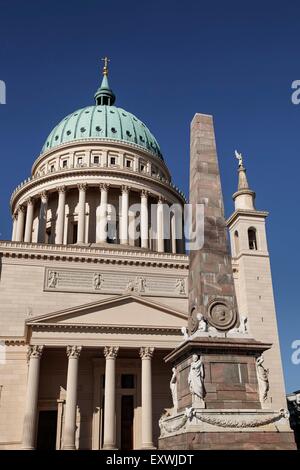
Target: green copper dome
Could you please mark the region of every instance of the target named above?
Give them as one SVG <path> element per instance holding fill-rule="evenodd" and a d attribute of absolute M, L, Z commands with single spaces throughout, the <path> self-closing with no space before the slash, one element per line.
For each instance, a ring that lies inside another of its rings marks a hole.
<path fill-rule="evenodd" d="M 95 95 L 96 105 L 77 110 L 66 117 L 55 127 L 49 135 L 42 149 L 43 153 L 60 145 L 65 143 L 88 139 L 101 141 L 110 140 L 120 141 L 134 144 L 150 152 L 161 159 L 163 159 L 158 142 L 143 122 L 133 115 L 121 108 L 113 106 L 115 97 L 109 86 L 107 76 L 108 75 L 104 75 L 102 83 Z"/>

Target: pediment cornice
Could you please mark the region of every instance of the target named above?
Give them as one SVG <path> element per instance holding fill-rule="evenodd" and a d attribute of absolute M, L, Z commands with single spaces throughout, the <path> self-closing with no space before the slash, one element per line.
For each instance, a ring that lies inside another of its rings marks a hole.
<path fill-rule="evenodd" d="M 120 305 L 135 303 L 146 306 L 165 313 L 172 317 L 176 317 L 181 319 L 183 323 L 187 321 L 187 315 L 183 312 L 177 310 L 163 304 L 132 294 L 117 296 L 110 298 L 65 309 L 29 318 L 25 322 L 26 326 L 35 329 L 45 328 L 76 329 L 84 329 L 108 331 L 119 329 L 121 331 L 127 330 L 136 331 L 164 331 L 172 334 L 176 334 L 180 332 L 180 328 L 175 326 L 145 325 L 106 324 L 98 324 L 72 322 L 72 318 L 80 316 L 84 317 L 84 315 L 97 311 L 105 310 Z"/>

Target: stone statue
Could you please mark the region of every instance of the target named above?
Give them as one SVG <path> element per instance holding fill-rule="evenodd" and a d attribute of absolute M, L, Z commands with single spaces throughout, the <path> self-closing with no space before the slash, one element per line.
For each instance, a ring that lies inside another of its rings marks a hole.
<path fill-rule="evenodd" d="M 176 287 L 178 294 L 184 295 L 186 293 L 185 290 L 185 280 L 183 279 L 177 279 L 176 282 Z"/>
<path fill-rule="evenodd" d="M 173 373 L 170 382 L 170 388 L 172 396 L 173 404 L 174 411 L 177 412 L 178 405 L 177 388 L 177 372 L 175 367 L 173 367 L 172 370 Z"/>
<path fill-rule="evenodd" d="M 145 278 L 140 276 L 136 278 L 136 288 L 139 293 L 141 292 L 145 292 L 146 284 L 146 280 Z"/>
<path fill-rule="evenodd" d="M 240 324 L 238 328 L 238 332 L 243 334 L 247 334 L 248 332 L 248 320 L 247 316 L 240 316 Z"/>
<path fill-rule="evenodd" d="M 181 329 L 181 333 L 183 334 L 185 340 L 188 340 L 189 339 L 188 330 L 187 332 L 187 327 L 183 326 Z"/>
<path fill-rule="evenodd" d="M 58 273 L 54 271 L 50 271 L 48 277 L 48 287 L 51 288 L 55 288 L 57 284 L 58 278 Z"/>
<path fill-rule="evenodd" d="M 135 282 L 134 280 L 130 280 L 127 284 L 126 288 L 126 292 L 135 292 Z"/>
<path fill-rule="evenodd" d="M 199 313 L 197 314 L 198 324 L 198 331 L 201 332 L 207 332 L 207 323 L 203 315 L 204 314 Z"/>
<path fill-rule="evenodd" d="M 93 284 L 95 289 L 97 290 L 101 288 L 102 280 L 102 275 L 98 273 L 95 273 L 93 277 Z"/>
<path fill-rule="evenodd" d="M 261 401 L 264 402 L 267 400 L 268 393 L 269 389 L 269 381 L 268 377 L 269 373 L 269 369 L 266 369 L 263 365 L 264 361 L 263 356 L 261 356 L 257 358 L 256 363 L 257 369 L 257 373 L 259 385 Z"/>
<path fill-rule="evenodd" d="M 239 167 L 242 167 L 243 165 L 243 158 L 241 153 L 239 153 L 236 149 L 235 152 L 235 157 L 238 159 L 239 163 Z"/>
<path fill-rule="evenodd" d="M 130 280 L 127 285 L 126 288 L 126 292 L 134 292 L 135 294 L 139 294 L 145 292 L 146 284 L 146 280 L 145 278 L 141 276 L 137 276 L 134 280 Z"/>
<path fill-rule="evenodd" d="M 248 323 L 248 317 L 244 315 L 240 315 L 240 322 L 239 326 L 231 329 L 228 333 L 228 337 L 235 336 L 239 337 L 241 335 L 247 335 L 249 334 Z"/>
<path fill-rule="evenodd" d="M 193 354 L 188 377 L 188 381 L 189 387 L 193 397 L 193 403 L 198 402 L 204 408 L 204 401 L 205 393 L 204 380 L 205 374 L 204 365 L 201 358 L 197 354 Z"/>

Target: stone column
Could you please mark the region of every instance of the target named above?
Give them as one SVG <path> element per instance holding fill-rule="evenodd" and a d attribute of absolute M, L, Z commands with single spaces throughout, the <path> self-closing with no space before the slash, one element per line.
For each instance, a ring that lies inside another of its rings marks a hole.
<path fill-rule="evenodd" d="M 149 192 L 145 190 L 142 190 L 141 197 L 141 209 L 140 214 L 141 224 L 140 222 L 141 230 L 141 247 L 144 248 L 148 248 L 148 200 L 148 196 Z"/>
<path fill-rule="evenodd" d="M 17 211 L 18 213 L 17 223 L 16 236 L 16 241 L 21 242 L 19 241 L 23 241 L 24 230 L 25 216 L 25 208 L 22 204 L 21 206 L 19 206 Z"/>
<path fill-rule="evenodd" d="M 79 359 L 82 346 L 68 346 L 67 349 L 68 361 L 67 384 L 66 402 L 65 413 L 64 436 L 63 435 L 64 450 L 75 450 L 76 448 L 75 444 L 76 422 L 77 398 L 78 367 Z"/>
<path fill-rule="evenodd" d="M 85 212 L 86 198 L 86 192 L 87 186 L 85 183 L 81 183 L 79 184 L 78 185 L 79 192 L 78 213 L 78 230 L 77 243 L 84 243 L 85 241 L 85 222 L 86 216 Z"/>
<path fill-rule="evenodd" d="M 96 241 L 101 243 L 105 243 L 107 240 L 107 213 L 108 193 L 109 185 L 101 182 L 100 187 L 100 191 L 101 195 L 100 200 L 100 208 L 99 215 L 97 219 L 96 228 Z"/>
<path fill-rule="evenodd" d="M 164 211 L 163 206 L 164 200 L 161 196 L 158 201 L 157 208 L 157 251 L 160 252 L 164 252 Z"/>
<path fill-rule="evenodd" d="M 58 199 L 57 218 L 56 222 L 55 239 L 55 244 L 62 244 L 63 242 L 64 227 L 65 217 L 65 211 L 66 191 L 65 186 L 62 186 L 58 188 Z"/>
<path fill-rule="evenodd" d="M 105 390 L 104 413 L 104 436 L 103 449 L 110 450 L 116 449 L 116 428 L 115 405 L 116 399 L 115 380 L 115 376 L 116 358 L 118 353 L 119 347 L 113 347 L 104 347 L 104 355 L 106 359 L 105 374 Z"/>
<path fill-rule="evenodd" d="M 41 196 L 41 201 L 39 219 L 38 238 L 38 242 L 45 243 L 46 228 L 47 216 L 48 196 L 46 191 L 45 191 L 41 193 L 40 198 Z"/>
<path fill-rule="evenodd" d="M 44 347 L 35 345 L 36 346 L 29 346 L 27 355 L 29 362 L 27 385 L 24 420 L 23 431 L 22 448 L 25 450 L 31 450 L 35 449 L 36 430 L 37 418 L 37 410 L 38 400 L 39 384 L 40 362 L 42 352 Z"/>
<path fill-rule="evenodd" d="M 173 254 L 176 254 L 176 239 L 177 235 L 176 230 L 176 224 L 177 222 L 176 217 L 176 213 L 174 212 L 172 212 L 171 217 L 171 250 Z"/>
<path fill-rule="evenodd" d="M 181 236 L 178 240 L 178 253 L 185 253 L 185 244 L 184 221 L 184 210 L 180 220 L 181 228 Z"/>
<path fill-rule="evenodd" d="M 140 350 L 140 356 L 142 360 L 142 424 L 142 449 L 154 449 L 152 431 L 152 379 L 151 364 L 151 360 L 153 356 L 154 348 L 150 347 L 141 347 Z"/>
<path fill-rule="evenodd" d="M 19 213 L 15 212 L 12 217 L 13 222 L 12 233 L 12 241 L 16 241 L 17 222 L 18 218 L 18 214 Z"/>
<path fill-rule="evenodd" d="M 27 201 L 27 208 L 26 219 L 25 230 L 24 241 L 27 242 L 31 242 L 32 234 L 33 217 L 34 213 L 34 204 L 32 198 L 29 198 Z"/>
<path fill-rule="evenodd" d="M 128 244 L 128 229 L 129 197 L 129 187 L 127 186 L 122 186 L 122 191 L 121 220 L 121 224 L 120 243 L 123 244 Z"/>

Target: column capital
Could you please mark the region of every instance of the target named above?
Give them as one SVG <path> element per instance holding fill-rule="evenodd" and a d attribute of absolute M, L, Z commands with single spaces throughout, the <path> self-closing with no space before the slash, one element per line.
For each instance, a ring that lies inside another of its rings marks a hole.
<path fill-rule="evenodd" d="M 23 205 L 24 204 L 20 205 L 17 209 L 18 214 L 19 212 L 23 212 L 24 214 L 25 210 L 25 206 Z"/>
<path fill-rule="evenodd" d="M 68 358 L 72 358 L 79 359 L 82 348 L 82 346 L 69 346 L 71 345 L 67 346 L 67 354 Z"/>
<path fill-rule="evenodd" d="M 28 197 L 25 202 L 27 205 L 28 207 L 28 205 L 32 205 L 33 203 L 33 198 L 32 197 Z"/>
<path fill-rule="evenodd" d="M 141 197 L 145 197 L 148 198 L 150 194 L 150 191 L 143 189 L 142 189 L 141 193 Z"/>
<path fill-rule="evenodd" d="M 100 183 L 99 186 L 100 191 L 105 191 L 107 192 L 110 186 L 108 183 Z"/>
<path fill-rule="evenodd" d="M 13 222 L 14 221 L 18 219 L 18 214 L 17 209 L 12 215 Z"/>
<path fill-rule="evenodd" d="M 40 193 L 40 197 L 42 201 L 43 202 L 47 202 L 48 200 L 48 195 L 47 191 L 43 191 Z"/>
<path fill-rule="evenodd" d="M 141 347 L 139 351 L 139 352 L 141 359 L 151 359 L 153 356 L 155 347 Z"/>
<path fill-rule="evenodd" d="M 79 190 L 79 191 L 83 191 L 86 192 L 87 188 L 87 184 L 85 183 L 78 183 L 77 186 Z"/>
<path fill-rule="evenodd" d="M 42 355 L 44 347 L 43 345 L 29 345 L 27 349 L 27 360 L 28 362 L 31 358 L 35 358 L 40 359 Z"/>
<path fill-rule="evenodd" d="M 166 198 L 164 196 L 160 195 L 158 197 L 158 204 L 162 204 L 166 202 Z"/>
<path fill-rule="evenodd" d="M 104 355 L 106 359 L 115 359 L 117 356 L 119 349 L 119 347 L 115 346 L 113 346 L 107 347 L 107 345 L 104 349 Z"/>
<path fill-rule="evenodd" d="M 130 191 L 131 187 L 127 185 L 122 185 L 121 189 L 122 193 L 128 193 Z"/>
<path fill-rule="evenodd" d="M 66 191 L 66 187 L 67 186 L 63 185 L 58 187 L 55 189 L 59 192 L 57 193 L 65 193 Z"/>

